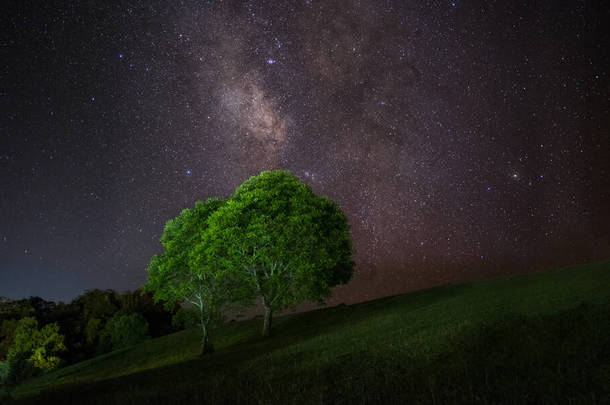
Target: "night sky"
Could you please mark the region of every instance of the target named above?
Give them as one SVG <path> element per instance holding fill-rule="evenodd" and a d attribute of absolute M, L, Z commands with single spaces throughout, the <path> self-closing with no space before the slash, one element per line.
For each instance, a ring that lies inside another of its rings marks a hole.
<path fill-rule="evenodd" d="M 610 258 L 610 39 L 603 31 L 610 15 L 603 2 L 423 1 L 162 1 L 9 2 L 3 7 L 0 64 L 0 296 L 15 298 L 34 295 L 67 301 L 88 288 L 136 289 L 144 282 L 149 258 L 162 249 L 158 241 L 166 221 L 197 201 L 213 196 L 226 197 L 248 177 L 266 169 L 285 168 L 340 205 L 349 217 L 356 249 L 356 273 L 349 285 L 337 288 L 333 302 L 353 302 L 435 285 Z"/>

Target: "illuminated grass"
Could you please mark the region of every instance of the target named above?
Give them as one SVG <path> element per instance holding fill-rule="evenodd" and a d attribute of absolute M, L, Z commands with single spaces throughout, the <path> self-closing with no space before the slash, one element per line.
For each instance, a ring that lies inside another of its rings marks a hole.
<path fill-rule="evenodd" d="M 260 319 L 229 323 L 215 335 L 216 354 L 199 358 L 199 336 L 196 330 L 189 330 L 148 341 L 136 346 L 76 364 L 24 383 L 13 394 L 24 402 L 122 403 L 245 402 L 272 403 L 368 403 L 373 402 L 394 403 L 490 403 L 555 402 L 563 397 L 574 403 L 594 403 L 604 395 L 604 379 L 610 372 L 610 262 L 505 277 L 460 285 L 445 286 L 348 306 L 342 306 L 280 317 L 274 324 L 273 336 L 269 339 L 259 337 Z"/>

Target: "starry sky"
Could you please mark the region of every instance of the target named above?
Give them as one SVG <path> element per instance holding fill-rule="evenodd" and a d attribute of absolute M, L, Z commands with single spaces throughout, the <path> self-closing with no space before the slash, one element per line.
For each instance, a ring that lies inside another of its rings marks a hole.
<path fill-rule="evenodd" d="M 34 295 L 67 301 L 88 288 L 136 289 L 144 282 L 149 258 L 161 250 L 159 239 L 165 222 L 199 199 L 226 197 L 248 177 L 266 169 L 287 168 L 315 190 L 335 200 L 348 215 L 356 248 L 357 271 L 349 285 L 336 288 L 334 302 L 354 302 L 441 284 L 610 258 L 610 95 L 610 39 L 603 29 L 610 16 L 603 2 L 321 0 L 267 1 L 73 1 L 53 2 L 9 1 L 2 15 L 0 90 L 0 296 L 15 298 Z"/>

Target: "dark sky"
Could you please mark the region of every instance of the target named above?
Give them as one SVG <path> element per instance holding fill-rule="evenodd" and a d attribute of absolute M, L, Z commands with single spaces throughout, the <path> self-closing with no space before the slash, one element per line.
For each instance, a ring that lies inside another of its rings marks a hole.
<path fill-rule="evenodd" d="M 0 66 L 0 295 L 14 298 L 31 295 L 67 300 L 89 288 L 135 289 L 143 283 L 149 258 L 161 249 L 158 241 L 165 222 L 196 201 L 213 196 L 226 197 L 246 178 L 266 169 L 287 168 L 319 192 L 337 201 L 349 217 L 357 251 L 357 271 L 350 285 L 338 289 L 335 300 L 354 301 L 450 282 L 610 258 L 610 159 L 609 38 L 603 31 L 610 17 L 602 2 L 588 1 L 335 1 L 101 1 L 27 2 L 18 0 L 3 6 Z"/>

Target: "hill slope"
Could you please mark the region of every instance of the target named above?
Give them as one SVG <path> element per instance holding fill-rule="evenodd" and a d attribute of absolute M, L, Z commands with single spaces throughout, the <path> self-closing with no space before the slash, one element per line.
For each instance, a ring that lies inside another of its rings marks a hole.
<path fill-rule="evenodd" d="M 505 277 L 460 285 L 450 285 L 348 306 L 341 306 L 279 317 L 274 324 L 273 336 L 269 339 L 259 337 L 260 319 L 229 323 L 215 335 L 216 353 L 203 359 L 198 356 L 199 338 L 195 329 L 166 336 L 64 368 L 17 386 L 13 395 L 22 402 L 60 401 L 64 403 L 215 403 L 219 402 L 274 403 L 469 403 L 556 403 L 560 402 L 603 403 L 610 395 L 610 261 Z"/>

